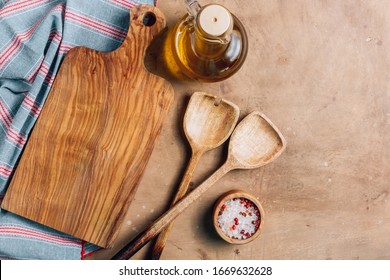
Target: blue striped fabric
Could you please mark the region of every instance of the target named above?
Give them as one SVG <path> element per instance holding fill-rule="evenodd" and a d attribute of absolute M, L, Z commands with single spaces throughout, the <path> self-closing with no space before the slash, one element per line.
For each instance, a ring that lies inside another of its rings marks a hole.
<path fill-rule="evenodd" d="M 102 51 L 109 51 L 118 48 L 126 36 L 129 22 L 129 8 L 142 3 L 153 5 L 156 1 L 150 0 L 140 0 L 136 1 L 124 0 L 0 0 L 0 200 L 4 197 L 12 172 L 26 142 L 29 134 L 40 112 L 52 85 L 61 62 L 68 51 L 75 46 L 83 46 Z M 81 259 L 86 254 L 98 249 L 98 247 L 23 218 L 0 209 L 0 258 L 5 259 Z"/>

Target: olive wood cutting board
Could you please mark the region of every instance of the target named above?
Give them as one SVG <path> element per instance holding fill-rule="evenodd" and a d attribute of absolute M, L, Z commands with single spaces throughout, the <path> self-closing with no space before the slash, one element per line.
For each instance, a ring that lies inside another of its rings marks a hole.
<path fill-rule="evenodd" d="M 71 50 L 64 61 L 43 109 L 30 137 L 3 202 L 2 208 L 42 224 L 103 247 L 112 247 L 122 221 L 128 209 L 162 126 L 163 121 L 173 100 L 173 89 L 167 81 L 148 72 L 144 67 L 143 61 L 146 49 L 155 35 L 165 27 L 165 18 L 159 10 L 150 6 L 142 5 L 131 9 L 131 23 L 127 37 L 120 48 L 112 52 L 106 53 L 80 47 Z"/>

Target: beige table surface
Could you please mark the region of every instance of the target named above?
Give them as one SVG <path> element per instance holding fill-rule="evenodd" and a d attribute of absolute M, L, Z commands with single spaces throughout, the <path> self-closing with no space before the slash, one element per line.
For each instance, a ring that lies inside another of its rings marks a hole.
<path fill-rule="evenodd" d="M 248 171 L 235 171 L 227 175 L 177 219 L 161 259 L 390 259 L 390 26 L 390 3 L 386 1 L 260 1 L 256 0 L 240 1 L 227 0 L 215 2 L 222 3 L 241 19 L 247 30 L 250 42 L 248 57 L 243 67 L 236 75 L 221 83 L 209 84 L 174 82 L 175 100 L 124 223 L 115 248 L 95 253 L 92 258 L 98 259 L 107 258 L 160 215 L 166 208 L 181 177 L 190 154 L 189 148 L 182 131 L 182 117 L 190 94 L 195 91 L 206 91 L 220 96 L 237 104 L 241 110 L 241 118 L 253 110 L 259 110 L 266 114 L 283 133 L 288 143 L 287 150 L 274 162 L 260 169 Z M 264 232 L 260 238 L 250 244 L 235 246 L 222 241 L 213 230 L 211 219 L 212 206 L 219 195 L 234 188 L 244 188 L 258 197 L 266 212 Z M 196 172 L 193 182 L 195 187 L 220 165 L 226 154 L 226 147 L 205 154 Z M 169 27 L 185 13 L 183 1 L 158 0 L 158 7 L 165 13 Z M 145 246 L 133 259 L 146 258 L 150 246 Z"/>

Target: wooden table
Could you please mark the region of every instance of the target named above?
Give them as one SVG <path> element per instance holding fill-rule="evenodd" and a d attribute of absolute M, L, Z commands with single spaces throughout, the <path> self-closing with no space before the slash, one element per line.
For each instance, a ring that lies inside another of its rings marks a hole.
<path fill-rule="evenodd" d="M 161 259 L 390 259 L 390 146 L 390 4 L 386 1 L 238 1 L 216 1 L 223 4 L 241 19 L 247 29 L 250 43 L 247 61 L 238 73 L 224 82 L 212 84 L 173 82 L 176 100 L 164 125 L 161 135 L 122 228 L 116 247 L 111 250 L 103 250 L 90 257 L 97 259 L 108 258 L 125 243 L 156 218 L 165 210 L 182 175 L 190 154 L 189 148 L 182 131 L 182 118 L 188 98 L 192 92 L 200 90 L 216 94 L 240 106 L 242 117 L 253 110 L 261 110 L 280 128 L 288 143 L 287 150 L 275 162 L 257 170 L 232 172 L 225 177 L 177 219 Z M 258 196 L 266 212 L 264 232 L 259 239 L 247 245 L 231 245 L 219 238 L 212 227 L 212 207 L 219 195 L 234 188 L 244 188 Z M 221 164 L 226 154 L 226 146 L 205 154 L 195 174 L 193 185 L 198 185 Z M 164 12 L 170 27 L 186 12 L 182 1 L 159 0 L 157 6 Z M 133 258 L 143 260 L 151 247 L 147 246 Z"/>

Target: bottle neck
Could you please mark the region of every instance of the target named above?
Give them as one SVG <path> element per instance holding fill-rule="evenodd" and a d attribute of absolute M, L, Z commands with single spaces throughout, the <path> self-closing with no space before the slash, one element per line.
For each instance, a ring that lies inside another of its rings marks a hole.
<path fill-rule="evenodd" d="M 211 59 L 220 57 L 224 54 L 231 40 L 231 35 L 233 31 L 233 19 L 229 11 L 225 8 L 219 5 L 207 5 L 202 8 L 197 15 L 194 23 L 195 27 L 191 37 L 191 42 L 194 52 L 200 57 Z"/>
<path fill-rule="evenodd" d="M 210 36 L 205 35 L 199 27 L 195 27 L 195 30 L 191 37 L 193 49 L 196 54 L 200 57 L 202 57 L 210 59 L 219 57 L 223 55 L 227 48 L 229 44 L 230 40 L 230 35 L 227 39 L 214 38 L 210 38 Z"/>

